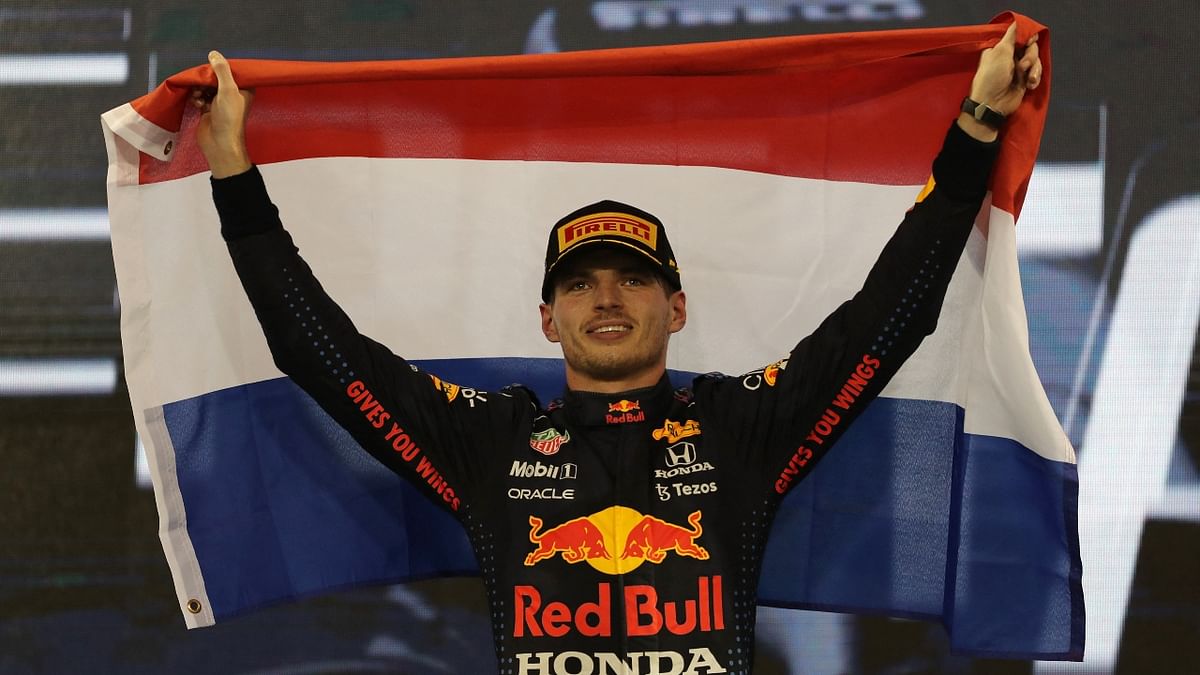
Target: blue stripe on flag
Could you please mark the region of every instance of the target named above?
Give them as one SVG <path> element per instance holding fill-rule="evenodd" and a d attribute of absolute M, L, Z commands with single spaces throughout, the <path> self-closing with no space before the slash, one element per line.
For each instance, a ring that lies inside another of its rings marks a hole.
<path fill-rule="evenodd" d="M 936 620 L 945 615 L 953 643 L 962 650 L 993 654 L 1061 654 L 1071 650 L 1083 628 L 1077 531 L 1073 518 L 1077 489 L 1075 466 L 1047 460 L 1010 440 L 962 433 L 963 410 L 947 402 L 878 398 L 847 431 L 836 451 L 784 500 L 767 547 L 760 590 L 761 604 L 878 613 Z M 258 607 L 337 588 L 436 576 L 474 574 L 477 567 L 463 530 L 452 517 L 369 456 L 288 378 L 283 378 L 226 389 L 164 406 L 191 538 L 217 621 Z M 458 359 L 417 362 L 447 380 L 493 391 L 515 381 L 531 386 L 545 402 L 563 390 L 563 371 L 559 359 Z M 1036 633 L 1031 622 L 1052 630 L 1070 626 L 1074 635 Z M 690 373 L 672 372 L 677 387 L 690 384 Z M 1063 577 L 1072 578 L 1071 593 L 1047 594 L 1045 590 L 1065 588 Z"/>
<path fill-rule="evenodd" d="M 1075 503 L 1077 499 L 1077 466 L 1045 459 L 1012 440 L 962 432 L 963 409 L 951 403 L 883 398 L 875 400 L 839 441 L 836 450 L 782 502 L 769 540 L 759 589 L 761 605 L 874 613 L 944 621 L 957 652 L 1000 657 L 1027 658 L 1061 656 L 1082 649 L 1083 613 Z"/>
<path fill-rule="evenodd" d="M 290 379 L 282 378 L 228 389 L 164 406 L 164 417 L 175 449 L 179 487 L 187 515 L 188 532 L 203 575 L 210 606 L 217 621 L 265 605 L 341 587 L 442 575 L 475 573 L 476 564 L 465 534 L 455 520 L 368 455 Z"/>
<path fill-rule="evenodd" d="M 1077 660 L 1083 658 L 1084 614 L 1077 521 L 1078 478 L 1077 465 L 1046 460 L 1010 439 L 979 435 L 965 435 L 955 483 L 954 508 L 959 513 L 959 544 L 951 561 L 956 583 L 948 590 L 946 612 L 953 646 L 970 645 L 969 652 L 1000 658 L 1060 657 L 1067 651 Z M 1031 627 L 1040 627 L 1039 633 L 1031 633 Z"/>
<path fill-rule="evenodd" d="M 960 432 L 962 415 L 959 407 L 948 403 L 899 399 L 876 399 L 848 429 L 829 456 L 783 500 L 769 539 L 760 586 L 760 603 L 841 611 L 869 611 L 920 618 L 939 618 L 942 612 L 949 524 L 953 459 L 951 451 Z"/>

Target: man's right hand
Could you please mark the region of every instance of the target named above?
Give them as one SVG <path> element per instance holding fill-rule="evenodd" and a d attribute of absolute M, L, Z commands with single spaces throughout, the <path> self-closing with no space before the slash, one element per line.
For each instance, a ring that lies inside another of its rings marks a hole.
<path fill-rule="evenodd" d="M 196 88 L 191 91 L 191 104 L 202 112 L 196 132 L 197 142 L 208 164 L 214 178 L 224 178 L 242 173 L 250 169 L 251 165 L 245 141 L 245 125 L 250 105 L 253 99 L 253 92 L 238 89 L 227 60 L 217 51 L 209 52 L 209 62 L 218 81 L 215 95 L 211 89 Z"/>

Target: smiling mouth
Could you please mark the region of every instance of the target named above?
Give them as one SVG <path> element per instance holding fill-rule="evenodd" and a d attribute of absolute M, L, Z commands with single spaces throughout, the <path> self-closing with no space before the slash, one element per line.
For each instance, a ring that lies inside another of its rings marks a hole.
<path fill-rule="evenodd" d="M 589 334 L 616 334 L 628 332 L 632 330 L 631 326 L 624 324 L 614 324 L 612 325 L 604 325 L 585 331 Z"/>

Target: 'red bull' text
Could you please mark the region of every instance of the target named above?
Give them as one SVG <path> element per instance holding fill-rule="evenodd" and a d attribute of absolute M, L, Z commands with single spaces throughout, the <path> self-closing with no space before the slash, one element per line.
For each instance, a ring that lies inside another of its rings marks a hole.
<path fill-rule="evenodd" d="M 622 619 L 623 633 L 629 637 L 654 636 L 664 631 L 676 635 L 687 635 L 697 631 L 704 632 L 724 630 L 722 577 L 718 575 L 712 577 L 702 576 L 698 578 L 696 598 L 665 601 L 659 598 L 657 589 L 651 585 L 628 585 L 623 588 L 624 612 Z M 545 603 L 538 588 L 528 585 L 514 586 L 514 637 L 564 637 L 573 633 L 585 637 L 609 637 L 613 636 L 612 584 L 600 581 L 597 585 L 597 598 L 595 602 L 583 602 L 573 607 L 563 602 L 554 601 Z"/>

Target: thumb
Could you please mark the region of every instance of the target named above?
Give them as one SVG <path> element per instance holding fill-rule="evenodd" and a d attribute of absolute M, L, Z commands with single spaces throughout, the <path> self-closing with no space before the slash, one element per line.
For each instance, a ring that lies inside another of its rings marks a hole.
<path fill-rule="evenodd" d="M 1010 46 L 1015 47 L 1018 28 L 1017 22 L 1014 20 L 1009 26 L 1001 40 L 1002 42 L 1006 42 Z"/>
<path fill-rule="evenodd" d="M 1015 52 L 1017 29 L 1017 24 L 1014 20 L 1009 26 L 1003 36 L 993 46 L 989 51 L 998 51 L 1010 54 Z"/>
<path fill-rule="evenodd" d="M 218 85 L 218 92 L 225 91 L 236 92 L 238 88 L 231 71 L 231 67 L 226 59 L 220 52 L 213 50 L 208 55 L 210 65 L 216 77 Z"/>

